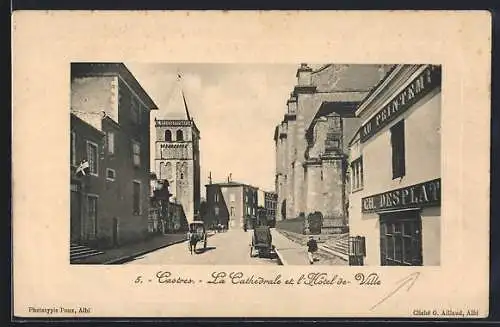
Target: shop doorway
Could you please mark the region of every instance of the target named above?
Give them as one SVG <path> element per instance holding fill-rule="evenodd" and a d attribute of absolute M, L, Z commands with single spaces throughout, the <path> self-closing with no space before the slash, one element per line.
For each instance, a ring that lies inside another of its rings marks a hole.
<path fill-rule="evenodd" d="M 409 210 L 389 213 L 380 213 L 380 242 L 381 266 L 421 266 L 423 262 L 422 253 L 422 226 L 420 210 Z"/>

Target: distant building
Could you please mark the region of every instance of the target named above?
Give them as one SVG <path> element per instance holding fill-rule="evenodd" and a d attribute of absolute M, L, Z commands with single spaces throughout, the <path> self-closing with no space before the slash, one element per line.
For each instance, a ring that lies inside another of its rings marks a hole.
<path fill-rule="evenodd" d="M 267 214 L 268 225 L 271 227 L 274 227 L 276 222 L 277 199 L 277 194 L 274 192 L 265 192 L 265 207 Z"/>
<path fill-rule="evenodd" d="M 265 191 L 260 189 L 258 191 L 258 207 L 264 208 L 266 213 L 266 224 L 270 225 L 271 227 L 275 226 L 276 219 L 277 199 L 277 194 L 274 192 Z"/>
<path fill-rule="evenodd" d="M 275 188 L 277 195 L 277 220 L 300 218 L 319 211 L 324 218 L 323 227 L 333 230 L 341 229 L 347 225 L 345 186 L 347 175 L 347 142 L 359 127 L 360 121 L 355 116 L 355 108 L 381 79 L 390 66 L 382 65 L 347 65 L 329 64 L 315 70 L 303 63 L 297 70 L 297 84 L 293 89 L 287 102 L 287 110 L 281 123 L 276 126 L 274 136 L 276 147 L 276 171 Z"/>
<path fill-rule="evenodd" d="M 257 204 L 257 192 L 258 188 L 241 183 L 228 180 L 227 182 L 206 184 L 207 211 L 207 217 L 206 222 L 209 224 L 221 224 L 226 226 L 230 229 L 243 229 L 245 222 L 250 229 L 256 223 L 258 202 Z"/>
<path fill-rule="evenodd" d="M 170 190 L 172 194 L 171 202 L 181 205 L 189 222 L 193 221 L 199 215 L 200 203 L 200 148 L 199 144 L 200 136 L 200 132 L 190 114 L 187 105 L 180 83 L 176 83 L 169 104 L 164 109 L 164 111 L 157 113 L 159 118 L 155 117 L 154 122 L 155 129 L 152 138 L 154 145 L 155 152 L 154 161 L 154 170 L 159 180 L 166 180 L 170 186 Z"/>
<path fill-rule="evenodd" d="M 70 131 L 71 135 L 70 154 L 71 178 L 71 242 L 101 247 L 110 247 L 143 239 L 148 232 L 149 194 L 150 179 L 149 170 L 149 124 L 150 110 L 156 110 L 155 104 L 124 64 L 120 63 L 72 63 L 71 68 L 71 116 Z"/>
<path fill-rule="evenodd" d="M 425 265 L 440 265 L 441 241 L 441 100 L 441 67 L 430 65 L 396 65 L 383 80 L 357 108 L 356 114 L 361 120 L 362 126 L 350 142 L 350 171 L 351 191 L 349 205 L 350 235 L 365 237 L 366 253 L 364 264 L 373 266 L 384 265 L 414 266 Z"/>

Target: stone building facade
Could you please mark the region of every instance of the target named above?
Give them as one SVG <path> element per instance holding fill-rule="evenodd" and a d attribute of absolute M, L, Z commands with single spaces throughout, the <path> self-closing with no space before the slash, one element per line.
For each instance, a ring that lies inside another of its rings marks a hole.
<path fill-rule="evenodd" d="M 158 113 L 158 117 L 154 117 L 154 132 L 153 136 L 155 153 L 154 158 L 154 170 L 158 179 L 167 181 L 172 195 L 171 202 L 176 203 L 181 205 L 188 221 L 190 222 L 196 219 L 199 213 L 200 205 L 200 132 L 190 114 L 180 85 L 179 83 L 174 91 L 173 97 L 164 111 Z"/>
<path fill-rule="evenodd" d="M 243 229 L 246 222 L 248 229 L 256 222 L 258 206 L 258 188 L 250 185 L 229 180 L 227 182 L 217 183 L 210 183 L 206 185 L 207 211 L 207 224 L 220 224 L 224 225 L 229 229 Z"/>
<path fill-rule="evenodd" d="M 150 176 L 149 171 L 149 127 L 150 111 L 157 109 L 155 104 L 124 64 L 120 63 L 72 63 L 71 68 L 71 143 L 70 147 L 71 183 L 71 242 L 104 247 L 110 247 L 143 239 L 148 231 L 149 195 Z M 85 160 L 89 164 L 85 174 L 76 171 Z"/>
<path fill-rule="evenodd" d="M 287 106 L 282 122 L 276 126 L 274 135 L 276 154 L 276 165 L 275 188 L 277 195 L 277 220 L 292 219 L 318 211 L 322 213 L 325 227 L 342 226 L 346 224 L 346 208 L 345 183 L 347 176 L 346 162 L 347 142 L 359 127 L 359 119 L 355 117 L 355 108 L 381 79 L 390 67 L 385 65 L 348 65 L 328 64 L 314 70 L 306 64 L 302 64 L 297 71 L 297 83 L 286 102 Z"/>
<path fill-rule="evenodd" d="M 363 264 L 372 266 L 387 265 L 416 266 L 424 265 L 437 266 L 441 263 L 441 102 L 441 67 L 432 65 L 395 65 L 383 80 L 357 108 L 356 114 L 361 120 L 362 126 L 350 142 L 351 191 L 349 205 L 350 235 L 365 237 L 366 253 Z"/>

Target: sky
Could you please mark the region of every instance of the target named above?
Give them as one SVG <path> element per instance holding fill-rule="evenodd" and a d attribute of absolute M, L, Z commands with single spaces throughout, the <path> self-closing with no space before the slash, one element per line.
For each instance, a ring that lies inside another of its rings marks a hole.
<path fill-rule="evenodd" d="M 275 159 L 275 146 L 273 138 L 275 126 L 281 122 L 286 111 L 286 102 L 296 83 L 296 72 L 299 64 L 174 64 L 152 63 L 124 63 L 157 105 L 159 110 L 152 112 L 152 117 L 164 117 L 179 111 L 180 105 L 172 99 L 176 96 L 174 87 L 179 87 L 177 80 L 178 71 L 182 76 L 182 86 L 190 114 L 200 131 L 201 192 L 204 197 L 210 171 L 213 182 L 224 181 L 231 172 L 233 181 L 247 183 L 267 191 L 274 191 Z"/>

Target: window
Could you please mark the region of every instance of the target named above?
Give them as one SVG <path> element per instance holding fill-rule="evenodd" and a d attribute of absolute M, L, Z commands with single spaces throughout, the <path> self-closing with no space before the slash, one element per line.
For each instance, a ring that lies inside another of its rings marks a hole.
<path fill-rule="evenodd" d="M 230 209 L 230 214 L 233 218 L 235 215 L 235 209 L 236 208 L 232 207 Z"/>
<path fill-rule="evenodd" d="M 219 207 L 215 206 L 217 207 L 214 207 L 214 211 L 216 217 L 217 216 L 219 215 Z"/>
<path fill-rule="evenodd" d="M 135 166 L 140 166 L 141 163 L 140 158 L 140 144 L 137 142 L 133 141 L 132 143 L 133 157 L 133 162 Z"/>
<path fill-rule="evenodd" d="M 91 175 L 99 176 L 98 175 L 98 148 L 97 144 L 93 143 L 94 142 L 87 141 L 87 156 L 89 164 L 89 171 Z"/>
<path fill-rule="evenodd" d="M 114 133 L 110 131 L 108 131 L 106 135 L 107 145 L 109 155 L 110 154 L 114 154 Z"/>
<path fill-rule="evenodd" d="M 71 165 L 75 166 L 76 164 L 76 136 L 75 132 L 71 132 L 70 136 L 71 140 L 70 147 L 71 145 L 70 152 L 70 161 Z"/>
<path fill-rule="evenodd" d="M 166 130 L 165 133 L 165 141 L 170 142 L 168 141 L 172 141 L 172 132 L 170 130 Z"/>
<path fill-rule="evenodd" d="M 216 203 L 218 202 L 219 198 L 217 191 L 214 195 L 214 199 Z"/>
<path fill-rule="evenodd" d="M 234 193 L 230 193 L 230 202 L 235 202 L 235 194 Z"/>
<path fill-rule="evenodd" d="M 177 130 L 176 135 L 176 141 L 183 141 L 183 134 L 182 130 Z"/>
<path fill-rule="evenodd" d="M 380 226 L 381 265 L 416 266 L 422 265 L 421 231 L 421 220 L 418 211 L 405 211 L 401 212 L 381 215 Z"/>
<path fill-rule="evenodd" d="M 134 181 L 133 184 L 133 214 L 136 215 L 140 215 L 142 210 L 141 205 L 141 183 L 137 181 Z"/>
<path fill-rule="evenodd" d="M 98 197 L 94 195 L 88 195 L 87 198 L 87 216 L 89 224 L 90 229 L 88 230 L 90 235 L 90 238 L 95 238 L 97 234 L 97 221 Z"/>
<path fill-rule="evenodd" d="M 107 168 L 106 171 L 106 179 L 110 181 L 114 181 L 116 177 L 116 173 L 114 169 Z"/>
<path fill-rule="evenodd" d="M 351 164 L 351 189 L 352 191 L 356 191 L 362 188 L 363 188 L 363 161 L 362 157 L 355 159 Z"/>
<path fill-rule="evenodd" d="M 401 120 L 395 125 L 390 129 L 391 133 L 392 160 L 392 169 L 393 179 L 398 178 L 405 176 L 405 135 L 404 120 Z"/>

